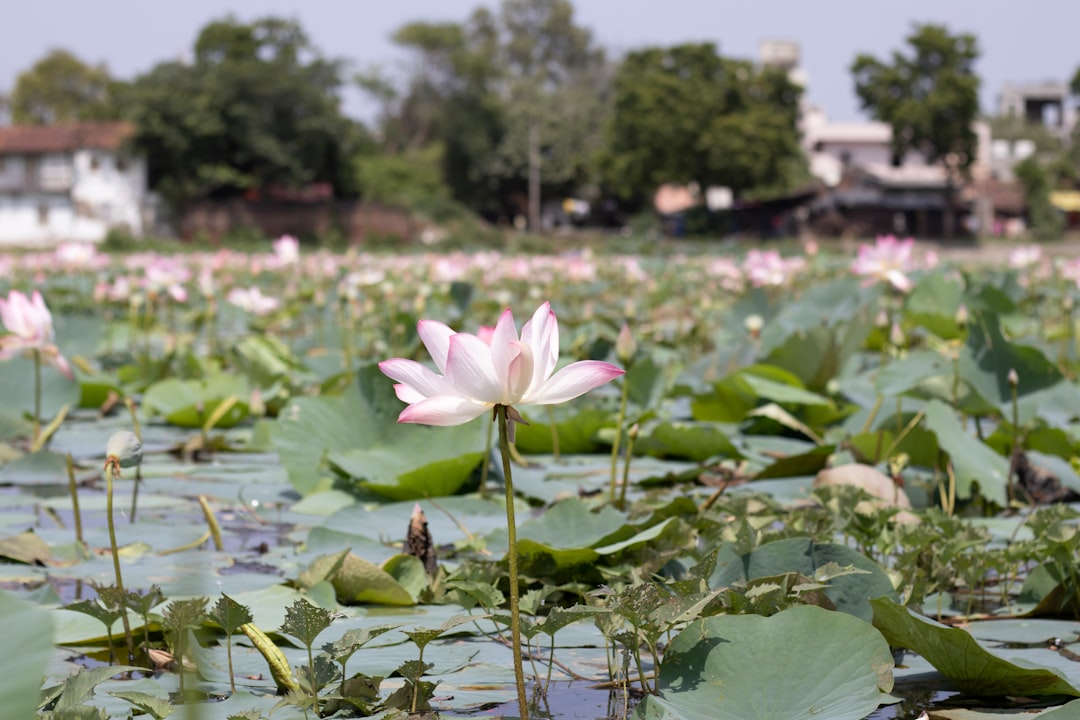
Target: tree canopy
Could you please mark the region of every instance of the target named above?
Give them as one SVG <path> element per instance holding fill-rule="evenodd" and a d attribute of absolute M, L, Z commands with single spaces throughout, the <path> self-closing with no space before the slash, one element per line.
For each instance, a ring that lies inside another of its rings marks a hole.
<path fill-rule="evenodd" d="M 540 171 L 541 181 L 547 191 L 571 192 L 589 181 L 593 156 L 599 148 L 606 104 L 607 63 L 589 31 L 575 23 L 572 4 L 566 0 L 504 0 L 496 12 L 481 6 L 463 23 L 410 22 L 398 30 L 393 39 L 412 57 L 405 83 L 400 90 L 383 72 L 365 72 L 357 80 L 382 103 L 380 123 L 387 151 L 398 153 L 431 141 L 442 145 L 444 177 L 456 199 L 495 214 L 511 208 L 513 198 L 525 194 L 531 167 Z"/>
<path fill-rule="evenodd" d="M 8 100 L 12 121 L 17 124 L 46 124 L 117 119 L 119 112 L 114 98 L 116 85 L 104 64 L 88 65 L 67 50 L 55 49 L 18 76 L 15 86 Z"/>
<path fill-rule="evenodd" d="M 874 118 L 890 124 L 893 130 L 893 150 L 900 157 L 910 150 L 921 151 L 931 163 L 943 163 L 950 169 L 966 170 L 975 159 L 977 139 L 971 127 L 978 113 L 978 93 L 980 81 L 974 69 L 979 53 L 976 37 L 965 33 L 954 35 L 943 25 L 921 24 L 906 38 L 909 54 L 895 51 L 887 62 L 865 54 L 858 55 L 851 67 L 856 91 L 862 105 Z"/>
<path fill-rule="evenodd" d="M 797 125 L 800 90 L 781 70 L 757 67 L 748 61 L 723 58 L 711 42 L 645 49 L 629 53 L 618 68 L 614 81 L 614 113 L 607 129 L 607 144 L 602 159 L 608 184 L 625 197 L 640 197 L 665 182 L 697 183 L 701 186 L 728 186 L 738 195 L 754 190 L 784 190 L 806 174 Z"/>
<path fill-rule="evenodd" d="M 357 125 L 342 114 L 338 92 L 342 83 L 342 63 L 321 57 L 297 22 L 270 17 L 245 24 L 229 17 L 204 26 L 194 43 L 194 63 L 164 62 L 136 79 L 124 92 L 124 106 L 138 129 L 134 144 L 148 155 L 152 185 L 174 203 L 205 196 L 226 196 L 275 187 L 295 188 L 318 182 L 329 183 L 338 195 L 354 192 L 355 184 L 352 162 L 359 135 Z"/>

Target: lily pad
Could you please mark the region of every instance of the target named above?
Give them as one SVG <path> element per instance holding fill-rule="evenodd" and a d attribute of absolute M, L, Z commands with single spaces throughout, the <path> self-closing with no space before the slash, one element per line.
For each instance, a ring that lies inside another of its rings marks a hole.
<path fill-rule="evenodd" d="M 752 615 L 713 617 L 693 622 L 671 641 L 658 675 L 659 696 L 647 696 L 634 715 L 639 720 L 710 720 L 720 717 L 733 720 L 858 720 L 891 699 L 893 659 L 885 639 L 868 623 L 850 615 L 802 605 L 768 617 Z"/>
<path fill-rule="evenodd" d="M 817 543 L 810 539 L 797 537 L 770 542 L 725 564 L 719 564 L 709 580 L 710 587 L 721 587 L 762 578 L 796 572 L 814 578 L 816 569 L 832 562 L 842 567 L 849 565 L 866 573 L 846 575 L 832 579 L 824 592 L 838 610 L 868 621 L 874 616 L 869 601 L 882 596 L 899 599 L 888 577 L 879 566 L 867 557 L 848 547 L 832 543 Z"/>
<path fill-rule="evenodd" d="M 396 606 L 409 606 L 415 604 L 414 596 L 391 575 L 377 566 L 346 550 L 339 554 L 320 557 L 301 576 L 299 582 L 306 587 L 311 587 L 327 579 L 332 584 L 339 602 L 346 604 L 358 604 L 365 603 Z"/>
<path fill-rule="evenodd" d="M 1006 485 L 1009 472 L 1008 461 L 976 438 L 966 432 L 956 418 L 954 410 L 942 402 L 935 400 L 926 405 L 926 425 L 936 434 L 940 447 L 948 453 L 956 475 L 956 496 L 963 499 L 970 498 L 974 492 L 976 483 L 980 494 L 1002 506 L 1006 505 Z"/>
<path fill-rule="evenodd" d="M 455 427 L 431 427 L 396 423 L 396 417 L 403 405 L 394 395 L 391 382 L 379 373 L 375 365 L 359 370 L 357 382 L 340 397 L 307 397 L 294 399 L 283 409 L 271 431 L 272 440 L 282 459 L 294 488 L 303 495 L 332 488 L 337 474 L 352 478 L 371 491 L 396 500 L 406 500 L 447 495 L 457 492 L 470 478 L 484 457 L 485 439 L 479 420 Z"/>
<path fill-rule="evenodd" d="M 250 384 L 245 377 L 233 375 L 217 375 L 198 380 L 181 380 L 172 378 L 153 383 L 143 396 L 143 407 L 162 416 L 171 424 L 188 428 L 201 428 L 221 404 L 230 398 L 234 399 L 234 403 L 214 425 L 219 428 L 233 427 L 249 414 L 248 400 L 251 395 Z"/>
<path fill-rule="evenodd" d="M 966 694 L 980 696 L 1070 695 L 1080 697 L 1080 691 L 1053 668 L 1033 666 L 1029 663 L 1012 662 L 988 651 L 966 630 L 944 626 L 886 598 L 872 600 L 874 625 L 879 629 L 891 645 L 909 649 L 921 655 L 955 686 Z"/>
<path fill-rule="evenodd" d="M 39 692 L 49 659 L 53 653 L 52 623 L 48 612 L 18 599 L 4 591 L 0 591 L 0 621 L 5 629 L 5 640 L 10 650 L 0 655 L 0 704 L 6 717 L 19 718 L 30 718 L 35 716 L 35 709 L 39 702 Z"/>

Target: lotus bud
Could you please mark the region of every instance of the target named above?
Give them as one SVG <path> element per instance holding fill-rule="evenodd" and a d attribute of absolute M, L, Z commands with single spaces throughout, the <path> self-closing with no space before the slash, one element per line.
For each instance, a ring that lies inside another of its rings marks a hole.
<path fill-rule="evenodd" d="M 965 304 L 961 304 L 957 309 L 955 316 L 955 321 L 961 328 L 966 327 L 970 319 L 968 310 Z"/>
<path fill-rule="evenodd" d="M 1017 371 L 1016 372 L 1015 368 L 1009 370 L 1007 377 L 1008 382 L 1011 387 L 1016 388 L 1018 385 L 1019 380 Z"/>
<path fill-rule="evenodd" d="M 759 338 L 764 321 L 761 315 L 756 314 L 747 316 L 744 320 L 744 326 L 754 340 Z"/>
<path fill-rule="evenodd" d="M 249 405 L 250 413 L 256 417 L 263 417 L 266 413 L 266 406 L 262 396 L 262 391 L 258 388 L 253 388 Z"/>
<path fill-rule="evenodd" d="M 894 322 L 891 327 L 889 339 L 892 345 L 899 348 L 904 346 L 906 338 L 899 323 Z"/>
<path fill-rule="evenodd" d="M 627 323 L 624 323 L 618 335 L 615 348 L 617 357 L 621 363 L 625 366 L 629 365 L 637 351 L 637 344 Z"/>
<path fill-rule="evenodd" d="M 129 431 L 122 430 L 113 434 L 107 442 L 106 450 L 107 462 L 113 460 L 122 468 L 134 467 L 142 462 L 142 443 L 136 435 Z"/>
<path fill-rule="evenodd" d="M 877 315 L 875 319 L 875 324 L 877 328 L 883 329 L 889 326 L 890 322 L 887 312 L 884 310 L 880 310 Z"/>

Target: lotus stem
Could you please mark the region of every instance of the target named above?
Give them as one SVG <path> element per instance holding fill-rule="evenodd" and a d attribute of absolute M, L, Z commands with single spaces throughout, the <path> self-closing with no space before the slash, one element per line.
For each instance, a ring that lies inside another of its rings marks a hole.
<path fill-rule="evenodd" d="M 137 509 L 137 503 L 142 480 L 141 463 L 136 466 L 132 499 L 129 517 L 129 521 L 133 524 L 135 522 Z M 134 432 L 141 444 L 141 429 L 134 402 L 131 397 L 125 397 L 124 402 L 131 416 Z"/>
<path fill-rule="evenodd" d="M 66 465 L 68 480 L 69 491 L 72 501 L 75 531 L 77 544 L 81 551 L 85 546 L 83 537 L 81 513 L 79 504 L 77 488 L 74 471 L 73 458 L 70 452 L 66 456 Z"/>
<path fill-rule="evenodd" d="M 630 467 L 633 456 L 634 445 L 639 433 L 639 426 L 636 422 L 629 430 L 627 434 L 627 443 L 623 467 L 622 482 L 618 505 L 619 509 L 625 509 L 629 482 Z"/>
<path fill-rule="evenodd" d="M 198 501 L 208 525 L 211 536 L 214 544 L 215 550 L 219 552 L 223 550 L 223 542 L 220 527 L 205 496 L 199 496 Z"/>
<path fill-rule="evenodd" d="M 41 431 L 41 354 L 40 350 L 35 348 L 33 351 L 34 371 L 34 420 L 32 442 L 32 446 L 37 446 Z"/>
<path fill-rule="evenodd" d="M 620 404 L 616 424 L 616 432 L 612 447 L 611 462 L 610 481 L 609 500 L 614 504 L 616 501 L 616 488 L 618 460 L 621 440 L 628 402 L 629 385 L 624 376 L 622 384 Z"/>
<path fill-rule="evenodd" d="M 106 505 L 107 525 L 117 590 L 120 598 L 126 598 L 119 559 L 113 515 L 113 481 L 120 476 L 119 461 L 112 458 L 107 458 L 106 463 Z M 134 661 L 134 646 L 126 604 L 122 602 L 120 609 L 128 653 L 129 663 Z"/>
<path fill-rule="evenodd" d="M 508 542 L 509 595 L 511 614 L 511 643 L 520 716 L 522 720 L 528 720 L 528 710 L 522 659 L 518 575 L 518 566 L 516 530 L 514 507 L 515 498 L 513 489 L 507 409 L 506 405 L 496 405 L 495 409 L 499 428 L 500 447 L 503 467 L 507 518 Z"/>

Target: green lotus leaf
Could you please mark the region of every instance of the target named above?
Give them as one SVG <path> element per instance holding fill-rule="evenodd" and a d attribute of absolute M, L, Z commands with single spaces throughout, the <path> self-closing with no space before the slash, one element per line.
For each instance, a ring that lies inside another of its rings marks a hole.
<path fill-rule="evenodd" d="M 711 720 L 718 717 L 733 720 L 859 720 L 891 699 L 893 659 L 885 639 L 869 623 L 852 616 L 811 606 L 799 606 L 768 617 L 753 615 L 716 616 L 692 622 L 672 640 L 659 671 L 657 696 L 647 696 L 633 716 L 639 720 Z"/>

